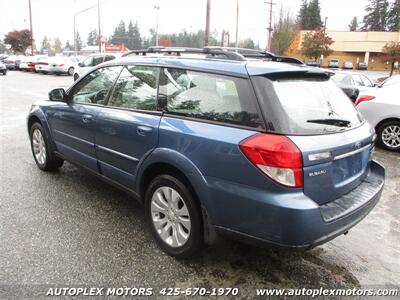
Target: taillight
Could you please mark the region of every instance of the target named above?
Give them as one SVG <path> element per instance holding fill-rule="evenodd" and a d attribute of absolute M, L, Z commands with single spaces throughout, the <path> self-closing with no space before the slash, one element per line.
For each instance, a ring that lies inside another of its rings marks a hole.
<path fill-rule="evenodd" d="M 355 104 L 356 106 L 360 104 L 360 103 L 365 101 L 369 101 L 375 98 L 374 96 L 362 95 L 360 96 L 359 96 L 355 102 Z"/>
<path fill-rule="evenodd" d="M 300 151 L 294 143 L 287 137 L 281 135 L 265 134 L 261 133 L 252 136 L 242 141 L 239 146 L 244 155 L 258 168 L 266 175 L 275 181 L 285 186 L 298 188 L 303 186 L 302 156 Z"/>
<path fill-rule="evenodd" d="M 65 65 L 63 64 L 59 64 L 59 67 L 63 67 Z"/>

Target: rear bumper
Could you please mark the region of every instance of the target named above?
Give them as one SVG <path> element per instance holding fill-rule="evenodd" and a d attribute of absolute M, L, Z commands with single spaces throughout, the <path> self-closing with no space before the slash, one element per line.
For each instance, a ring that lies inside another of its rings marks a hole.
<path fill-rule="evenodd" d="M 369 173 L 362 183 L 351 192 L 325 205 L 319 205 L 306 196 L 302 192 L 296 193 L 276 195 L 270 193 L 251 190 L 247 187 L 242 194 L 241 200 L 231 194 L 230 203 L 219 203 L 225 206 L 223 215 L 214 212 L 214 222 L 217 232 L 235 238 L 260 245 L 265 244 L 272 244 L 284 247 L 303 249 L 307 249 L 326 242 L 346 232 L 367 216 L 379 200 L 384 186 L 385 169 L 378 163 L 372 160 Z M 239 191 L 237 185 L 234 190 Z"/>
<path fill-rule="evenodd" d="M 51 73 L 68 73 L 68 70 L 64 68 L 56 67 L 49 67 L 47 71 Z"/>

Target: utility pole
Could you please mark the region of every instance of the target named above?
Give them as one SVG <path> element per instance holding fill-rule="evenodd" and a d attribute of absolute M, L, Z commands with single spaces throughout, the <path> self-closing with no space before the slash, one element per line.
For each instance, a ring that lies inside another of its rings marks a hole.
<path fill-rule="evenodd" d="M 102 50 L 101 35 L 101 31 L 100 14 L 100 0 L 98 0 L 97 9 L 98 7 L 98 35 L 99 51 L 101 54 Z"/>
<path fill-rule="evenodd" d="M 210 28 L 210 16 L 211 4 L 211 0 L 207 0 L 206 17 L 206 21 L 205 38 L 205 43 L 204 41 L 205 46 L 209 46 L 209 42 Z"/>
<path fill-rule="evenodd" d="M 31 1 L 32 0 L 28 0 L 29 2 L 29 10 L 30 24 L 31 40 L 31 53 L 33 57 L 34 54 L 34 44 L 33 33 L 32 18 Z"/>
<path fill-rule="evenodd" d="M 156 9 L 156 46 L 160 45 L 159 44 L 159 31 L 158 33 L 159 29 L 159 12 L 160 6 L 156 5 L 157 6 L 154 6 L 155 11 Z"/>
<path fill-rule="evenodd" d="M 323 43 L 322 50 L 320 58 L 321 62 L 320 63 L 322 64 L 324 57 L 323 53 L 325 46 L 325 37 L 326 31 L 327 21 L 328 17 L 325 17 L 324 24 L 323 34 L 323 38 L 322 45 Z"/>
<path fill-rule="evenodd" d="M 274 0 L 270 0 L 270 2 L 265 2 L 265 4 L 269 4 L 270 8 L 269 9 L 269 27 L 267 28 L 268 32 L 268 45 L 267 50 L 270 51 L 271 51 L 272 32 L 273 30 L 272 25 L 272 21 L 273 5 L 275 5 L 277 4 L 272 1 Z"/>
<path fill-rule="evenodd" d="M 239 21 L 239 0 L 237 0 L 236 3 L 237 4 L 236 11 L 236 35 L 235 44 L 235 48 L 238 48 L 238 33 L 239 23 L 238 25 Z"/>

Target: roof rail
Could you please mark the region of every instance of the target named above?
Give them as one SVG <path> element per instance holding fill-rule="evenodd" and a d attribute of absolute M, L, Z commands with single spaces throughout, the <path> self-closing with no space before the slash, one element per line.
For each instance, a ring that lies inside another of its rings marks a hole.
<path fill-rule="evenodd" d="M 300 64 L 305 64 L 296 58 L 285 56 L 280 56 L 268 51 L 253 49 L 246 48 L 224 47 L 212 46 L 214 47 L 209 47 L 207 48 L 213 49 L 217 49 L 229 51 L 238 53 L 242 55 L 246 58 L 253 58 L 268 59 L 272 61 L 289 63 Z"/>
<path fill-rule="evenodd" d="M 189 54 L 204 54 L 210 58 L 222 59 L 240 61 L 246 61 L 245 57 L 240 53 L 235 52 L 227 50 L 222 48 L 212 47 L 197 48 L 179 47 L 167 47 L 157 46 L 155 47 L 149 47 L 148 49 L 134 50 L 128 52 L 122 55 L 122 57 L 137 55 L 145 56 L 150 53 L 156 53 L 170 55 L 181 56 L 182 53 Z"/>

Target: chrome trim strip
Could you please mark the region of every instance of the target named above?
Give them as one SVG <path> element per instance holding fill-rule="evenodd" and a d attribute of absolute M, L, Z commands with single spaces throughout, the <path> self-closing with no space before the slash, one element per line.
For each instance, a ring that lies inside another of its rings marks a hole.
<path fill-rule="evenodd" d="M 69 137 L 70 138 L 81 142 L 93 147 L 95 146 L 94 143 L 88 141 L 84 139 L 79 138 L 63 132 L 58 130 L 53 130 L 53 131 L 65 136 Z"/>
<path fill-rule="evenodd" d="M 313 161 L 325 159 L 331 158 L 331 152 L 329 151 L 325 152 L 310 154 L 308 155 L 308 159 L 311 161 Z"/>
<path fill-rule="evenodd" d="M 140 160 L 139 159 L 125 154 L 108 148 L 98 145 L 95 146 L 95 147 L 110 153 L 115 154 L 115 155 L 120 156 L 126 159 L 131 160 L 136 162 Z"/>
<path fill-rule="evenodd" d="M 367 145 L 361 148 L 344 154 L 340 155 L 334 157 L 333 160 L 337 160 L 348 157 L 361 152 L 370 147 L 372 145 L 370 144 Z"/>

